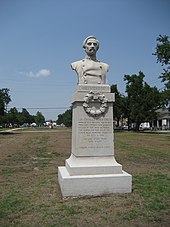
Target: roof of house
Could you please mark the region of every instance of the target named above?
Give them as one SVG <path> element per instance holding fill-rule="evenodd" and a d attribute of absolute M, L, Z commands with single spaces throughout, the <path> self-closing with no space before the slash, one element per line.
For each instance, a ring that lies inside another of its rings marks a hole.
<path fill-rule="evenodd" d="M 170 112 L 168 108 L 162 109 L 164 108 L 156 110 L 157 114 L 157 118 L 160 119 L 170 119 Z"/>

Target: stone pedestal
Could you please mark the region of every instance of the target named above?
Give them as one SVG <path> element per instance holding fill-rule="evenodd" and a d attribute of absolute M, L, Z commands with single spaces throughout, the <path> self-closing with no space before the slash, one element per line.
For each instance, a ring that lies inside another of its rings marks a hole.
<path fill-rule="evenodd" d="M 113 125 L 113 110 L 114 94 L 110 93 L 110 85 L 78 85 L 72 100 L 73 106 L 72 138 L 72 149 L 70 158 L 66 160 L 64 167 L 58 167 L 58 179 L 62 194 L 64 197 L 71 196 L 99 195 L 115 193 L 126 193 L 131 192 L 132 182 L 132 176 L 121 169 L 123 166 L 117 163 L 114 157 L 114 148 Z"/>

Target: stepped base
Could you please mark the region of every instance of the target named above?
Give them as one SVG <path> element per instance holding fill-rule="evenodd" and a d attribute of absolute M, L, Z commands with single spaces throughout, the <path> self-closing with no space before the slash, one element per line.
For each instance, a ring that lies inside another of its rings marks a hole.
<path fill-rule="evenodd" d="M 115 174 L 107 174 L 85 175 L 77 175 L 71 176 L 67 170 L 66 167 L 62 166 L 63 167 L 58 167 L 58 178 L 61 191 L 63 197 L 80 196 L 96 196 L 109 194 L 116 193 L 129 193 L 131 192 L 132 180 L 132 176 L 124 171 L 121 172 L 123 173 Z"/>
<path fill-rule="evenodd" d="M 116 162 L 114 156 L 90 157 L 77 157 L 72 154 L 71 155 L 66 161 L 66 167 L 70 175 L 87 175 L 106 174 L 117 174 L 122 173 L 122 165 Z"/>

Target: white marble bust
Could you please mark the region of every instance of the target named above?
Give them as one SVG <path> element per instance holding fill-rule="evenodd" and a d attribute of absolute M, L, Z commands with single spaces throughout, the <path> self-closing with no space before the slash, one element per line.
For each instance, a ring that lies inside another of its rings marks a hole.
<path fill-rule="evenodd" d="M 75 70 L 78 76 L 78 84 L 105 84 L 106 82 L 106 73 L 108 72 L 109 66 L 109 65 L 100 61 L 96 59 L 96 53 L 99 48 L 99 43 L 95 36 L 89 36 L 84 40 L 83 45 L 83 47 L 86 53 L 86 57 L 83 59 L 72 63 L 71 66 L 73 70 Z"/>

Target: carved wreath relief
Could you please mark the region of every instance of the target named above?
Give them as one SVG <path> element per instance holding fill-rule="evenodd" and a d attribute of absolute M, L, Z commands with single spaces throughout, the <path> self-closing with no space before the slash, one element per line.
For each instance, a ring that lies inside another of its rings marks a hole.
<path fill-rule="evenodd" d="M 108 107 L 107 103 L 108 101 L 105 96 L 105 95 L 99 92 L 90 91 L 89 93 L 85 95 L 84 100 L 83 106 L 86 113 L 92 116 L 98 116 L 105 113 Z M 100 103 L 100 107 L 99 108 L 95 108 L 97 107 L 90 105 L 94 102 L 98 102 Z"/>

